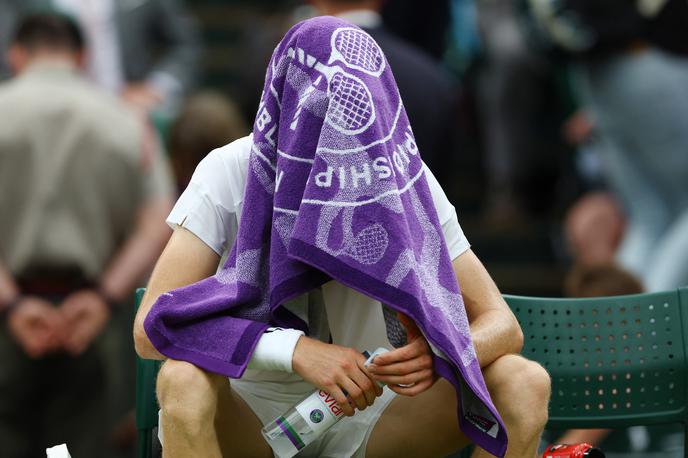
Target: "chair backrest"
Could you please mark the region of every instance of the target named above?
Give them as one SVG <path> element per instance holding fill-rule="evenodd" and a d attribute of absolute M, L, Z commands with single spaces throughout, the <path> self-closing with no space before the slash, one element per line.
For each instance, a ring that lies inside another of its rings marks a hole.
<path fill-rule="evenodd" d="M 155 390 L 155 381 L 160 365 L 160 361 L 148 360 L 144 360 L 137 356 L 136 363 L 137 372 L 136 375 L 136 421 L 138 448 L 138 452 L 137 456 L 140 458 L 148 458 L 152 456 L 152 433 L 158 422 L 158 407 Z M 137 311 L 146 289 L 140 288 L 136 292 L 136 299 L 135 306 Z"/>
<path fill-rule="evenodd" d="M 523 355 L 542 364 L 550 373 L 552 381 L 549 428 L 585 428 L 604 427 L 611 428 L 635 425 L 677 422 L 685 423 L 688 418 L 687 403 L 687 383 L 688 371 L 686 333 L 688 329 L 688 288 L 674 291 L 603 298 L 569 299 L 557 299 L 504 296 L 521 324 L 525 339 Z"/>

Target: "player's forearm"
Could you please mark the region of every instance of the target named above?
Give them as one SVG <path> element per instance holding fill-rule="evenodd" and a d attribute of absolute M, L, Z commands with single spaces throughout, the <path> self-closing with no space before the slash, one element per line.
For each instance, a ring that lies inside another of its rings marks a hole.
<path fill-rule="evenodd" d="M 481 367 L 486 367 L 500 357 L 509 354 L 515 354 L 520 353 L 522 347 L 523 337 L 520 327 L 512 315 L 506 314 L 499 310 L 492 310 L 481 315 L 471 323 L 471 335 L 478 359 Z"/>
<path fill-rule="evenodd" d="M 171 233 L 165 222 L 165 218 L 171 209 L 172 201 L 162 199 L 147 204 L 140 209 L 136 228 L 110 263 L 100 280 L 100 287 L 108 297 L 114 300 L 125 300 L 137 286 L 140 286 L 158 258 Z"/>
<path fill-rule="evenodd" d="M 173 234 L 155 266 L 135 319 L 133 332 L 136 350 L 141 358 L 152 359 L 160 359 L 164 358 L 153 346 L 149 340 L 144 328 L 144 321 L 151 308 L 161 294 L 196 282 L 213 274 L 217 268 L 220 258 L 217 254 L 202 241 L 187 229 L 178 227 Z"/>
<path fill-rule="evenodd" d="M 485 367 L 501 356 L 511 353 L 520 353 L 523 342 L 523 334 L 515 317 L 504 300 L 495 283 L 472 250 L 468 250 L 453 261 L 453 267 L 458 281 L 461 286 L 463 298 L 471 328 L 471 335 L 481 367 Z"/>

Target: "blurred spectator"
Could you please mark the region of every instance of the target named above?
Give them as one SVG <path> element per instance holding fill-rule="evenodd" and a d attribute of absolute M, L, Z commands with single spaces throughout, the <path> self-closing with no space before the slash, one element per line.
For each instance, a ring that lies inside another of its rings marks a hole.
<path fill-rule="evenodd" d="M 193 87 L 197 79 L 200 62 L 200 37 L 194 20 L 186 10 L 182 0 L 0 0 L 0 11 L 4 16 L 0 23 L 5 27 L 0 29 L 0 45 L 5 44 L 13 21 L 24 14 L 35 11 L 56 10 L 67 13 L 77 18 L 84 32 L 87 45 L 87 70 L 90 78 L 102 87 L 116 94 L 121 94 L 129 102 L 146 111 L 156 109 L 169 115 L 177 111 L 183 95 Z"/>
<path fill-rule="evenodd" d="M 444 61 L 452 71 L 459 75 L 464 76 L 467 70 L 469 70 L 479 56 L 482 44 L 478 30 L 477 15 L 477 8 L 474 0 L 452 0 L 450 4 L 451 8 L 450 19 L 449 36 Z"/>
<path fill-rule="evenodd" d="M 389 31 L 400 37 L 405 41 L 413 44 L 438 61 L 443 59 L 446 49 L 451 17 L 451 0 L 434 0 L 423 3 L 421 7 L 416 0 L 391 0 L 376 2 L 382 5 L 381 10 L 384 22 Z"/>
<path fill-rule="evenodd" d="M 621 209 L 612 195 L 605 192 L 598 191 L 589 193 L 580 198 L 569 210 L 564 223 L 565 234 L 567 243 L 575 262 L 588 266 L 612 263 L 615 259 L 616 253 L 623 236 L 625 225 L 625 219 Z"/>
<path fill-rule="evenodd" d="M 9 50 L 9 62 L 18 76 L 0 86 L 0 213 L 0 314 L 6 325 L 0 329 L 0 443 L 3 457 L 42 457 L 46 446 L 67 442 L 74 457 L 103 456 L 107 433 L 105 395 L 107 384 L 104 374 L 107 356 L 101 353 L 97 341 L 118 305 L 126 301 L 148 273 L 170 233 L 163 220 L 172 206 L 173 191 L 170 174 L 153 134 L 126 105 L 79 77 L 78 68 L 84 61 L 82 36 L 77 25 L 65 16 L 41 13 L 21 20 Z"/>
<path fill-rule="evenodd" d="M 573 163 L 575 176 L 578 192 L 587 192 L 597 190 L 607 190 L 608 188 L 602 155 L 600 151 L 603 147 L 589 114 L 583 108 L 576 108 L 561 125 L 561 133 L 563 138 L 574 150 Z"/>
<path fill-rule="evenodd" d="M 169 136 L 169 148 L 173 167 L 179 189 L 186 189 L 197 165 L 210 151 L 245 136 L 249 133 L 249 129 L 238 108 L 232 101 L 220 93 L 212 91 L 204 91 L 190 97 L 183 107 L 179 116 L 172 125 Z"/>
<path fill-rule="evenodd" d="M 520 23 L 521 17 L 517 0 L 481 0 L 476 2 L 478 24 L 481 35 L 484 60 L 479 69 L 477 84 L 478 113 L 482 124 L 485 152 L 485 166 L 487 175 L 486 222 L 497 229 L 511 229 L 531 222 L 530 212 L 541 213 L 549 209 L 560 171 L 559 156 L 561 145 L 554 121 L 559 113 L 554 71 L 546 57 L 530 47 Z"/>
<path fill-rule="evenodd" d="M 623 238 L 626 225 L 626 219 L 621 206 L 613 193 L 609 192 L 600 155 L 599 140 L 589 116 L 584 110 L 578 110 L 569 117 L 562 126 L 562 134 L 565 140 L 576 149 L 576 165 L 578 180 L 583 192 L 566 212 L 563 227 L 568 254 L 572 256 L 574 265 L 593 266 L 614 264 L 618 249 Z"/>
<path fill-rule="evenodd" d="M 338 16 L 360 27 L 369 33 L 381 47 L 391 67 L 417 142 L 424 160 L 443 185 L 451 176 L 451 164 L 455 153 L 452 141 L 452 131 L 455 127 L 456 101 L 454 84 L 438 63 L 418 48 L 397 37 L 384 26 L 379 12 L 384 2 L 380 0 L 310 0 L 311 4 L 323 15 Z"/>
<path fill-rule="evenodd" d="M 553 43 L 577 58 L 577 74 L 581 94 L 601 138 L 608 181 L 622 204 L 628 219 L 628 227 L 618 255 L 621 264 L 642 278 L 647 289 L 651 291 L 673 288 L 688 283 L 688 210 L 688 95 L 688 4 L 683 0 L 642 0 L 635 2 L 624 0 L 530 0 L 532 8 Z"/>
<path fill-rule="evenodd" d="M 569 297 L 577 297 L 581 298 L 590 297 L 601 297 L 634 294 L 638 294 L 643 292 L 642 285 L 636 277 L 612 263 L 598 263 L 594 264 L 575 264 L 567 276 L 564 286 L 564 292 Z M 577 443 L 586 441 L 579 441 L 577 442 L 564 442 L 567 443 Z"/>

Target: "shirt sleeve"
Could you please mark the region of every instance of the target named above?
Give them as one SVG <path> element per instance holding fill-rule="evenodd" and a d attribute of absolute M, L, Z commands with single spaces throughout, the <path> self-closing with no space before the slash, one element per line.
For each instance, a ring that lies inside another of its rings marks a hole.
<path fill-rule="evenodd" d="M 455 208 L 450 202 L 436 178 L 428 167 L 424 164 L 425 175 L 428 183 L 445 239 L 446 244 L 450 255 L 450 259 L 454 260 L 470 248 L 470 244 L 465 236 L 463 231 L 458 221 L 458 217 Z"/>
<path fill-rule="evenodd" d="M 221 257 L 229 240 L 234 240 L 238 229 L 237 211 L 232 188 L 229 182 L 231 175 L 225 174 L 225 165 L 218 150 L 214 150 L 200 162 L 195 171 L 188 186 L 179 198 L 167 219 L 167 223 L 173 228 L 178 225 L 189 230 Z"/>

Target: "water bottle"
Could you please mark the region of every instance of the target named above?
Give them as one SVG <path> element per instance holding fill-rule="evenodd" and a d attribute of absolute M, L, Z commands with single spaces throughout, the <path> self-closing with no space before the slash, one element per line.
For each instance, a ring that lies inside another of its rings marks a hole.
<path fill-rule="evenodd" d="M 316 390 L 283 414 L 265 426 L 261 431 L 265 439 L 272 448 L 277 456 L 281 458 L 291 458 L 323 434 L 344 416 L 342 411 L 333 396 L 322 390 Z M 387 352 L 386 348 L 378 348 L 369 356 L 367 351 L 362 354 L 369 357 L 364 364 L 367 368 L 377 355 Z"/>

